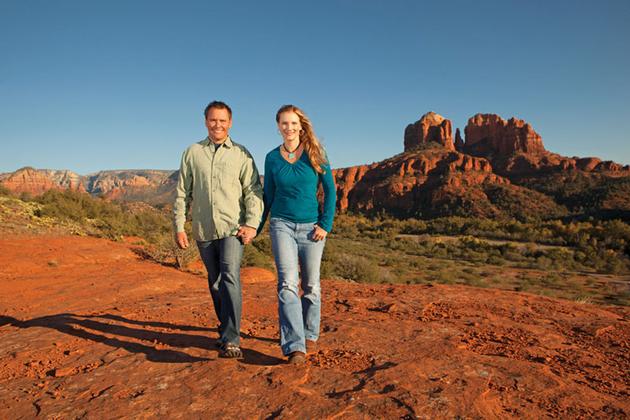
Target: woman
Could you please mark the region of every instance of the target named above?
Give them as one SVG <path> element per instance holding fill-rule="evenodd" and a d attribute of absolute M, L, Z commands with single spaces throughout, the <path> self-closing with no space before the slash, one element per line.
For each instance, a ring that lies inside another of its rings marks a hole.
<path fill-rule="evenodd" d="M 283 143 L 268 153 L 265 160 L 264 185 L 264 209 L 263 224 L 270 213 L 270 233 L 273 252 L 278 274 L 278 291 L 281 344 L 283 355 L 288 356 L 290 364 L 304 363 L 307 349 L 314 349 L 319 336 L 320 316 L 320 265 L 326 238 L 332 227 L 336 198 L 336 192 L 329 162 L 323 149 L 314 133 L 311 122 L 301 109 L 292 105 L 286 105 L 277 110 L 276 119 Z M 324 197 L 323 209 L 320 213 L 317 197 L 318 186 L 321 181 Z M 299 291 L 300 283 L 303 293 L 300 298 Z"/>

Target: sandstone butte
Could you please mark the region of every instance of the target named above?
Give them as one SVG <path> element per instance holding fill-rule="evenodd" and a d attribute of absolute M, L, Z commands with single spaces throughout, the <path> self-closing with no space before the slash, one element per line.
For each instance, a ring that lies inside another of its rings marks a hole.
<path fill-rule="evenodd" d="M 243 360 L 220 359 L 214 346 L 217 325 L 204 278 L 143 260 L 133 245 L 86 237 L 13 237 L 0 240 L 0 419 L 60 418 L 490 418 L 626 418 L 630 412 L 629 387 L 630 311 L 625 307 L 599 306 L 514 292 L 445 285 L 370 285 L 323 279 L 322 333 L 317 350 L 309 354 L 303 367 L 287 365 L 279 349 L 274 275 L 261 269 L 243 269 L 244 311 L 242 326 Z"/>
<path fill-rule="evenodd" d="M 454 150 L 454 146 L 452 136 L 452 127 L 451 122 L 440 115 L 433 112 L 429 112 L 416 122 L 407 126 L 404 135 L 404 150 L 409 151 L 429 142 L 433 142 L 441 145 L 448 150 Z"/>
<path fill-rule="evenodd" d="M 577 174 L 598 179 L 630 177 L 630 168 L 610 161 L 603 162 L 597 158 L 570 158 L 546 151 L 541 137 L 530 124 L 515 118 L 505 120 L 494 114 L 478 114 L 470 118 L 465 129 L 465 142 L 458 128 L 453 141 L 450 120 L 430 111 L 405 129 L 403 153 L 377 163 L 333 170 L 338 194 L 339 211 L 376 212 L 384 210 L 399 217 L 451 215 L 458 208 L 466 208 L 469 214 L 485 217 L 499 216 L 507 213 L 496 196 L 509 197 L 512 201 L 526 206 L 533 201 L 537 203 L 537 213 L 547 215 L 561 212 L 561 203 L 554 202 L 553 198 L 527 187 L 549 180 L 550 175 L 559 176 L 562 183 L 569 182 Z M 630 199 L 614 201 L 614 209 L 630 211 Z"/>

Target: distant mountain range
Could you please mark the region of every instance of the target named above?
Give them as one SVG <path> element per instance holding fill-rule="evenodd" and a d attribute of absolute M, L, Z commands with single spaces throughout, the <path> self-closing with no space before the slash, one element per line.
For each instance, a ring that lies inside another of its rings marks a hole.
<path fill-rule="evenodd" d="M 559 217 L 569 215 L 588 215 L 630 218 L 630 166 L 594 158 L 565 157 L 546 150 L 540 137 L 530 124 L 515 118 L 505 120 L 494 114 L 477 114 L 468 120 L 463 139 L 458 128 L 453 136 L 451 121 L 430 111 L 404 130 L 404 152 L 377 163 L 332 170 L 338 190 L 338 208 L 340 212 L 349 211 L 368 214 L 385 213 L 398 217 L 431 217 L 451 215 L 490 217 Z M 49 189 L 70 189 L 87 192 L 113 199 L 161 204 L 172 202 L 178 171 L 148 170 L 128 170 L 104 171 L 85 176 L 62 170 L 39 170 L 28 167 L 0 175 L 0 184 L 13 191 L 40 194 Z"/>
<path fill-rule="evenodd" d="M 12 173 L 0 174 L 0 184 L 13 192 L 37 195 L 51 189 L 63 190 L 67 189 L 85 192 L 106 197 L 107 198 L 128 201 L 144 201 L 151 204 L 162 204 L 173 201 L 178 172 L 170 170 L 108 170 L 84 176 L 80 175 L 68 170 L 35 169 L 31 167 L 24 167 Z"/>

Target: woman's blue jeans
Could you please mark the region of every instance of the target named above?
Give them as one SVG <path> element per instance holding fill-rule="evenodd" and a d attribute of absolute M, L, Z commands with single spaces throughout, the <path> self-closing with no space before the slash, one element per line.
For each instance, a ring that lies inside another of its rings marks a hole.
<path fill-rule="evenodd" d="M 219 321 L 219 332 L 221 339 L 224 343 L 240 344 L 240 326 L 242 307 L 242 292 L 240 278 L 240 268 L 243 251 L 243 246 L 239 239 L 234 236 L 225 238 L 206 242 L 198 241 L 197 243 L 201 258 L 206 268 L 208 275 L 208 284 L 213 302 L 216 315 Z"/>
<path fill-rule="evenodd" d="M 305 339 L 316 341 L 319 336 L 321 304 L 320 273 L 320 267 L 325 241 L 314 241 L 311 236 L 316 223 L 295 223 L 279 218 L 270 218 L 270 233 L 272 245 L 278 276 L 278 291 L 279 313 L 281 346 L 284 356 L 296 351 L 305 352 L 306 348 Z M 301 297 L 299 291 L 300 284 L 303 292 Z"/>

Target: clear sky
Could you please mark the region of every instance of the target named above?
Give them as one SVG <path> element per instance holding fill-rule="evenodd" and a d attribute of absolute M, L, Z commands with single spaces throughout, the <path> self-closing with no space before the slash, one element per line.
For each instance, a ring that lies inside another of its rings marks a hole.
<path fill-rule="evenodd" d="M 480 112 L 524 119 L 542 136 L 546 149 L 567 156 L 595 156 L 630 164 L 630 1 L 499 0 L 493 1 L 348 0 L 292 1 L 200 1 L 114 0 L 100 1 L 0 0 L 0 172 L 10 172 L 24 166 L 73 170 L 83 175 L 103 169 L 177 169 L 183 149 L 206 136 L 202 112 L 208 102 L 217 98 L 230 104 L 234 111 L 233 138 L 249 148 L 261 170 L 266 152 L 281 143 L 274 120 L 278 106 L 291 102 L 306 110 L 327 150 L 334 168 L 383 160 L 403 150 L 403 128 L 430 110 L 439 113 L 463 130 L 469 117 Z"/>

